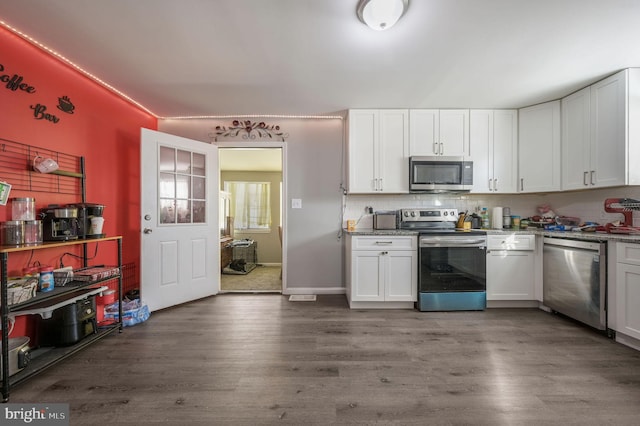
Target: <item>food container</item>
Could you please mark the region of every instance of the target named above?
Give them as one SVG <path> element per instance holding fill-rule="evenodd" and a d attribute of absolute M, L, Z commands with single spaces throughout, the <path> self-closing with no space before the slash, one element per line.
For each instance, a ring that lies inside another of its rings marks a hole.
<path fill-rule="evenodd" d="M 53 267 L 49 266 L 44 266 L 40 268 L 39 283 L 39 291 L 44 292 L 48 292 L 54 290 L 54 280 Z"/>
<path fill-rule="evenodd" d="M 12 220 L 17 221 L 36 220 L 35 198 L 12 198 Z"/>
<path fill-rule="evenodd" d="M 43 235 L 42 220 L 25 220 L 24 223 L 24 245 L 35 245 L 43 243 Z"/>
<path fill-rule="evenodd" d="M 8 339 L 9 352 L 8 363 L 9 376 L 13 375 L 26 367 L 30 360 L 30 353 L 28 345 L 31 338 L 24 336 L 20 337 L 12 338 Z M 2 361 L 0 358 L 0 378 L 2 378 Z M 0 341 L 0 348 L 2 348 L 2 344 Z"/>
<path fill-rule="evenodd" d="M 512 228 L 516 230 L 521 228 L 521 217 L 519 216 L 513 216 L 511 217 L 512 221 Z"/>
<path fill-rule="evenodd" d="M 2 245 L 13 246 L 19 246 L 24 244 L 24 221 L 18 220 L 13 220 L 4 222 L 1 227 Z"/>

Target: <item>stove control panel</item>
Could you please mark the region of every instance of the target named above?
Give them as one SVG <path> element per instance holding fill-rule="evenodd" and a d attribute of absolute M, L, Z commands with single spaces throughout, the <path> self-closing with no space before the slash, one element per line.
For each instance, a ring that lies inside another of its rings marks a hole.
<path fill-rule="evenodd" d="M 430 208 L 426 209 L 402 209 L 400 212 L 402 222 L 454 222 L 458 220 L 458 210 L 451 208 Z"/>

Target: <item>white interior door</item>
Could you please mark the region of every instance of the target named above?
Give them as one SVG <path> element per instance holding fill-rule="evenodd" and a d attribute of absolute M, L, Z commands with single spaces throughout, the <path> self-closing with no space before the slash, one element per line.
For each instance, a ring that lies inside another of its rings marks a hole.
<path fill-rule="evenodd" d="M 141 298 L 153 311 L 215 294 L 219 291 L 219 251 L 218 206 L 219 179 L 217 146 L 142 128 L 141 140 Z"/>

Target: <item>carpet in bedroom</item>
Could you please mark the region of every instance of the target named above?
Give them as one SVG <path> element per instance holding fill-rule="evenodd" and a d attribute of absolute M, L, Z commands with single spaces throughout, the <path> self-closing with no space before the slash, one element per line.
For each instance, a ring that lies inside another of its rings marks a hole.
<path fill-rule="evenodd" d="M 282 292 L 282 282 L 280 278 L 281 266 L 267 266 L 259 265 L 246 275 L 238 275 L 220 274 L 221 291 L 226 292 Z"/>

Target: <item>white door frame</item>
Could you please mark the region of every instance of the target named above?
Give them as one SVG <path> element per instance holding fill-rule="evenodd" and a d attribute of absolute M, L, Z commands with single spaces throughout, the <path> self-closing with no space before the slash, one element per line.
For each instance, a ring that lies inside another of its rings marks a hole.
<path fill-rule="evenodd" d="M 282 203 L 281 207 L 282 221 L 282 295 L 289 294 L 287 288 L 287 204 L 287 143 L 274 141 L 256 142 L 229 141 L 221 142 L 217 141 L 212 143 L 222 149 L 227 148 L 280 148 L 282 157 L 282 193 L 281 195 Z"/>

